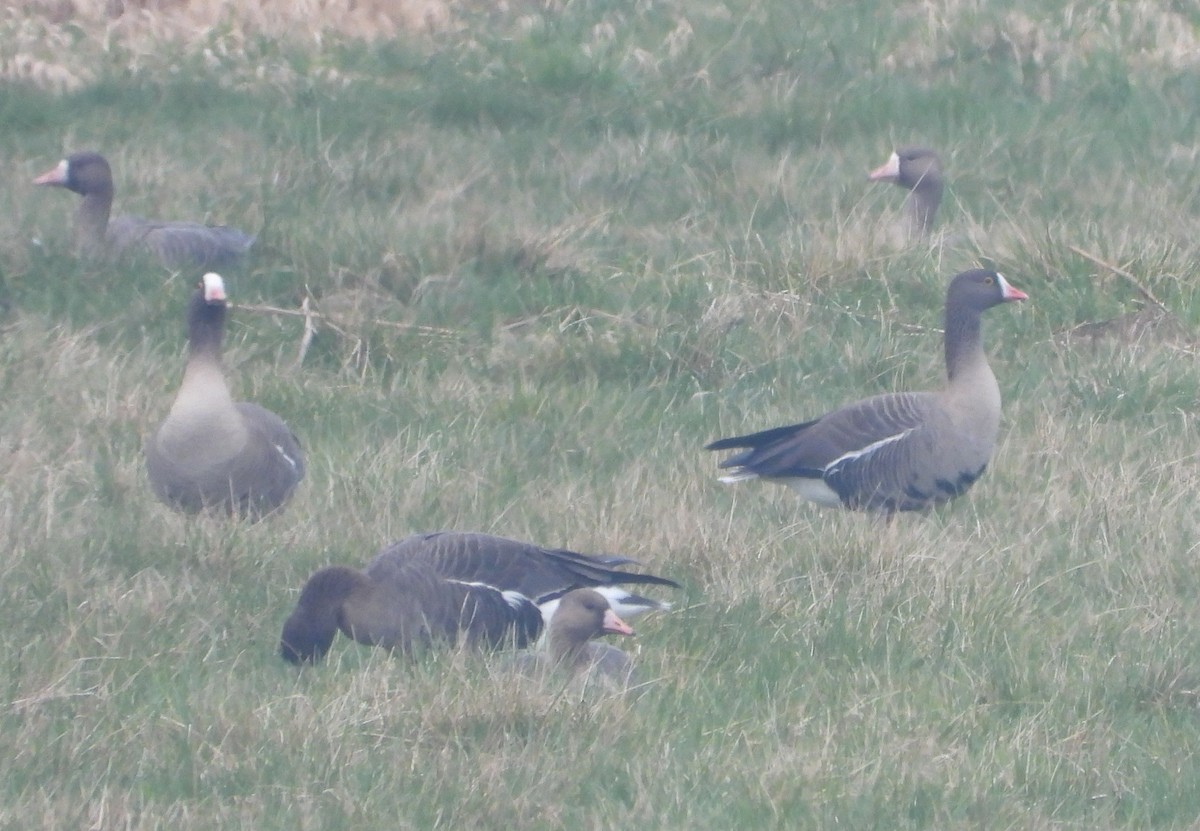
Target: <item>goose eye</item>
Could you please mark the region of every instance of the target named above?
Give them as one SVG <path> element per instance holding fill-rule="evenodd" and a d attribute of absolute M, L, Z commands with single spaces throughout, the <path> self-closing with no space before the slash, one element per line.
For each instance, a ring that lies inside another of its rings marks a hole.
<path fill-rule="evenodd" d="M 995 278 L 989 275 L 985 277 L 984 281 L 985 285 L 993 285 L 995 282 Z"/>

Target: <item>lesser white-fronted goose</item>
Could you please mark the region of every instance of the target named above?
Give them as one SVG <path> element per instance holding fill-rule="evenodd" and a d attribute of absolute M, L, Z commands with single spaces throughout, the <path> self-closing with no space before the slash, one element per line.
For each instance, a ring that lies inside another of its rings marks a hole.
<path fill-rule="evenodd" d="M 154 493 L 167 505 L 190 514 L 209 508 L 257 519 L 283 505 L 305 474 L 304 457 L 297 438 L 277 415 L 254 403 L 233 401 L 222 368 L 221 349 L 226 313 L 226 294 L 223 279 L 215 273 L 206 274 L 189 302 L 187 316 L 189 335 L 188 356 L 182 383 L 166 419 L 145 444 L 146 466 Z"/>
<path fill-rule="evenodd" d="M 1028 299 L 1026 294 L 1013 287 L 996 271 L 976 269 L 955 276 L 946 294 L 944 344 L 948 382 L 941 391 L 882 394 L 848 405 L 813 421 L 716 441 L 706 447 L 711 450 L 749 448 L 723 461 L 719 467 L 733 469 L 720 481 L 735 482 L 759 477 L 788 484 L 806 498 L 819 504 L 890 512 L 925 509 L 964 493 L 986 468 L 997 440 L 1001 410 L 1000 390 L 984 353 L 981 335 L 981 312 L 1000 303 Z"/>
<path fill-rule="evenodd" d="M 593 638 L 606 634 L 634 635 L 634 630 L 617 615 L 606 598 L 594 589 L 576 589 L 564 595 L 553 615 L 548 618 L 546 648 L 517 655 L 516 665 L 524 673 L 535 676 L 544 676 L 556 671 L 567 673 L 575 677 L 586 676 L 589 680 L 595 678 L 624 687 L 630 687 L 635 681 L 634 665 L 628 654 L 611 644 L 593 642 Z"/>
<path fill-rule="evenodd" d="M 236 265 L 254 243 L 254 237 L 228 226 L 213 226 L 192 222 L 154 221 L 135 216 L 120 216 L 109 222 L 114 190 L 110 167 L 105 158 L 94 151 L 71 154 L 55 167 L 35 179 L 34 184 L 64 187 L 82 197 L 76 216 L 74 230 L 76 245 L 84 255 L 95 256 L 108 252 L 115 254 L 143 250 L 156 256 L 163 265 L 170 269 L 198 268 L 223 269 Z"/>
<path fill-rule="evenodd" d="M 943 190 L 942 164 L 939 155 L 931 149 L 919 147 L 907 147 L 896 150 L 885 163 L 868 174 L 870 180 L 891 182 L 910 191 L 906 201 L 905 211 L 908 219 L 908 232 L 911 239 L 926 236 L 931 232 L 936 214 L 942 198 Z"/>
<path fill-rule="evenodd" d="M 281 656 L 294 663 L 317 661 L 327 652 L 338 630 L 361 643 L 406 652 L 437 642 L 455 644 L 462 638 L 471 645 L 523 647 L 535 641 L 545 622 L 538 604 L 576 588 L 637 584 L 679 587 L 674 581 L 659 576 L 621 570 L 635 561 L 623 557 L 587 555 L 479 533 L 442 532 L 410 536 L 382 550 L 364 570 L 334 565 L 318 570 L 307 580 L 296 607 L 284 625 L 280 645 Z"/>

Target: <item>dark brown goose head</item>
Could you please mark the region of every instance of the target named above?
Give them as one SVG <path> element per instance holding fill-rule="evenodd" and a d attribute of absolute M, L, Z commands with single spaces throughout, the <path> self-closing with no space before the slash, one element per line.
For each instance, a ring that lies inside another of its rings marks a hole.
<path fill-rule="evenodd" d="M 283 658 L 294 664 L 317 662 L 327 653 L 342 623 L 343 605 L 356 594 L 363 595 L 369 592 L 369 580 L 363 572 L 343 566 L 332 566 L 320 570 L 313 574 L 305 585 L 295 609 L 284 625 L 280 643 L 280 653 Z"/>
<path fill-rule="evenodd" d="M 888 161 L 869 173 L 869 180 L 890 182 L 911 191 L 906 203 L 906 212 L 909 218 L 910 232 L 913 236 L 925 236 L 931 232 L 936 214 L 942 198 L 944 186 L 940 156 L 931 149 L 919 147 L 906 147 L 894 151 Z"/>

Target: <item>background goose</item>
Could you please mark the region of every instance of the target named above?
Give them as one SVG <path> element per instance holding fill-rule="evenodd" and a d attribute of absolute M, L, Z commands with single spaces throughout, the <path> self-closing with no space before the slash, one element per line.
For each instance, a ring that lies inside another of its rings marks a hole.
<path fill-rule="evenodd" d="M 296 607 L 284 625 L 280 646 L 281 656 L 294 663 L 319 660 L 327 652 L 338 629 L 358 642 L 407 652 L 434 642 L 456 643 L 463 636 L 471 645 L 524 647 L 536 639 L 546 621 L 537 603 L 579 587 L 615 587 L 624 584 L 660 585 L 678 588 L 677 583 L 664 577 L 620 570 L 635 562 L 625 557 L 588 555 L 477 533 L 440 532 L 410 536 L 382 550 L 364 571 L 342 566 L 325 567 L 312 575 L 304 587 Z"/>
<path fill-rule="evenodd" d="M 255 520 L 283 505 L 305 474 L 304 458 L 298 440 L 278 416 L 256 404 L 233 401 L 222 369 L 221 348 L 226 312 L 226 294 L 223 279 L 213 272 L 204 276 L 188 307 L 189 350 L 183 381 L 166 419 L 145 444 L 145 458 L 150 481 L 156 497 L 175 509 L 191 513 L 209 508 L 246 515 Z"/>
<path fill-rule="evenodd" d="M 199 268 L 228 268 L 239 262 L 254 241 L 254 237 L 228 226 L 210 226 L 199 223 L 154 221 L 135 216 L 121 216 L 109 222 L 114 190 L 110 167 L 105 158 L 96 152 L 81 152 L 69 156 L 53 168 L 35 179 L 33 184 L 65 187 L 83 197 L 76 214 L 74 230 L 76 245 L 82 253 L 96 256 L 108 250 L 116 254 L 139 249 L 153 253 L 169 269 Z"/>
<path fill-rule="evenodd" d="M 979 269 L 958 274 L 951 282 L 946 295 L 944 345 L 948 382 L 942 391 L 883 394 L 853 403 L 812 421 L 713 442 L 706 449 L 749 448 L 721 462 L 720 467 L 733 470 L 720 481 L 733 482 L 760 477 L 783 482 L 819 505 L 893 511 L 922 510 L 962 494 L 984 471 L 996 444 L 1001 410 L 1000 391 L 982 348 L 981 313 L 998 303 L 1028 299 L 1026 294 L 1011 286 L 998 272 Z"/>
<path fill-rule="evenodd" d="M 635 635 L 634 630 L 618 616 L 605 597 L 594 589 L 577 589 L 565 594 L 553 616 L 549 618 L 546 649 L 517 655 L 516 666 L 530 676 L 543 676 L 557 670 L 566 672 L 575 677 L 600 678 L 626 688 L 635 682 L 634 664 L 626 652 L 610 644 L 593 642 L 593 638 L 606 634 Z"/>
<path fill-rule="evenodd" d="M 942 165 L 939 155 L 931 149 L 918 147 L 909 147 L 896 150 L 884 164 L 869 173 L 869 180 L 890 182 L 910 190 L 905 207 L 909 228 L 909 237 L 914 238 L 927 236 L 931 231 L 943 193 Z"/>

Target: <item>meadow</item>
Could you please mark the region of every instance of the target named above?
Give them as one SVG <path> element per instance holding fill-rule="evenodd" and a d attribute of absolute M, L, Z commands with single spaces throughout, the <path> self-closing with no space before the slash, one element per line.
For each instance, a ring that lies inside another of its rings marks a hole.
<path fill-rule="evenodd" d="M 263 4 L 47 2 L 10 5 L 0 21 L 0 383 L 0 828 L 687 828 L 1194 828 L 1200 820 L 1200 455 L 1200 289 L 1200 11 L 1168 0 L 1019 0 L 1015 3 L 750 0 Z M 447 652 L 408 662 L 339 638 L 325 664 L 298 670 L 277 657 L 279 631 L 309 573 L 328 563 L 363 565 L 389 540 L 435 529 L 478 530 L 582 551 L 622 553 L 684 584 L 673 611 L 641 620 L 632 650 L 651 686 L 641 698 L 575 693 L 507 675 L 493 656 Z M 257 524 L 175 515 L 149 494 L 141 442 L 166 413 L 183 371 L 185 303 L 198 274 L 169 274 L 153 263 L 82 261 L 70 247 L 74 195 L 30 184 L 68 152 L 101 149 L 113 164 L 117 212 L 227 223 L 259 234 L 252 261 L 227 277 L 233 303 L 225 360 L 235 391 L 282 414 L 306 446 L 310 472 L 286 511 Z M 950 276 L 980 264 L 997 268 L 1031 300 L 988 312 L 984 340 L 1005 401 L 1000 445 L 987 473 L 967 495 L 934 512 L 894 520 L 811 507 L 778 485 L 720 485 L 708 440 L 806 419 L 866 394 L 942 384 L 941 303 Z M 933 240 L 897 245 L 904 192 L 865 175 L 906 143 L 939 148 L 949 184 Z M 317 334 L 305 343 L 304 303 Z"/>

